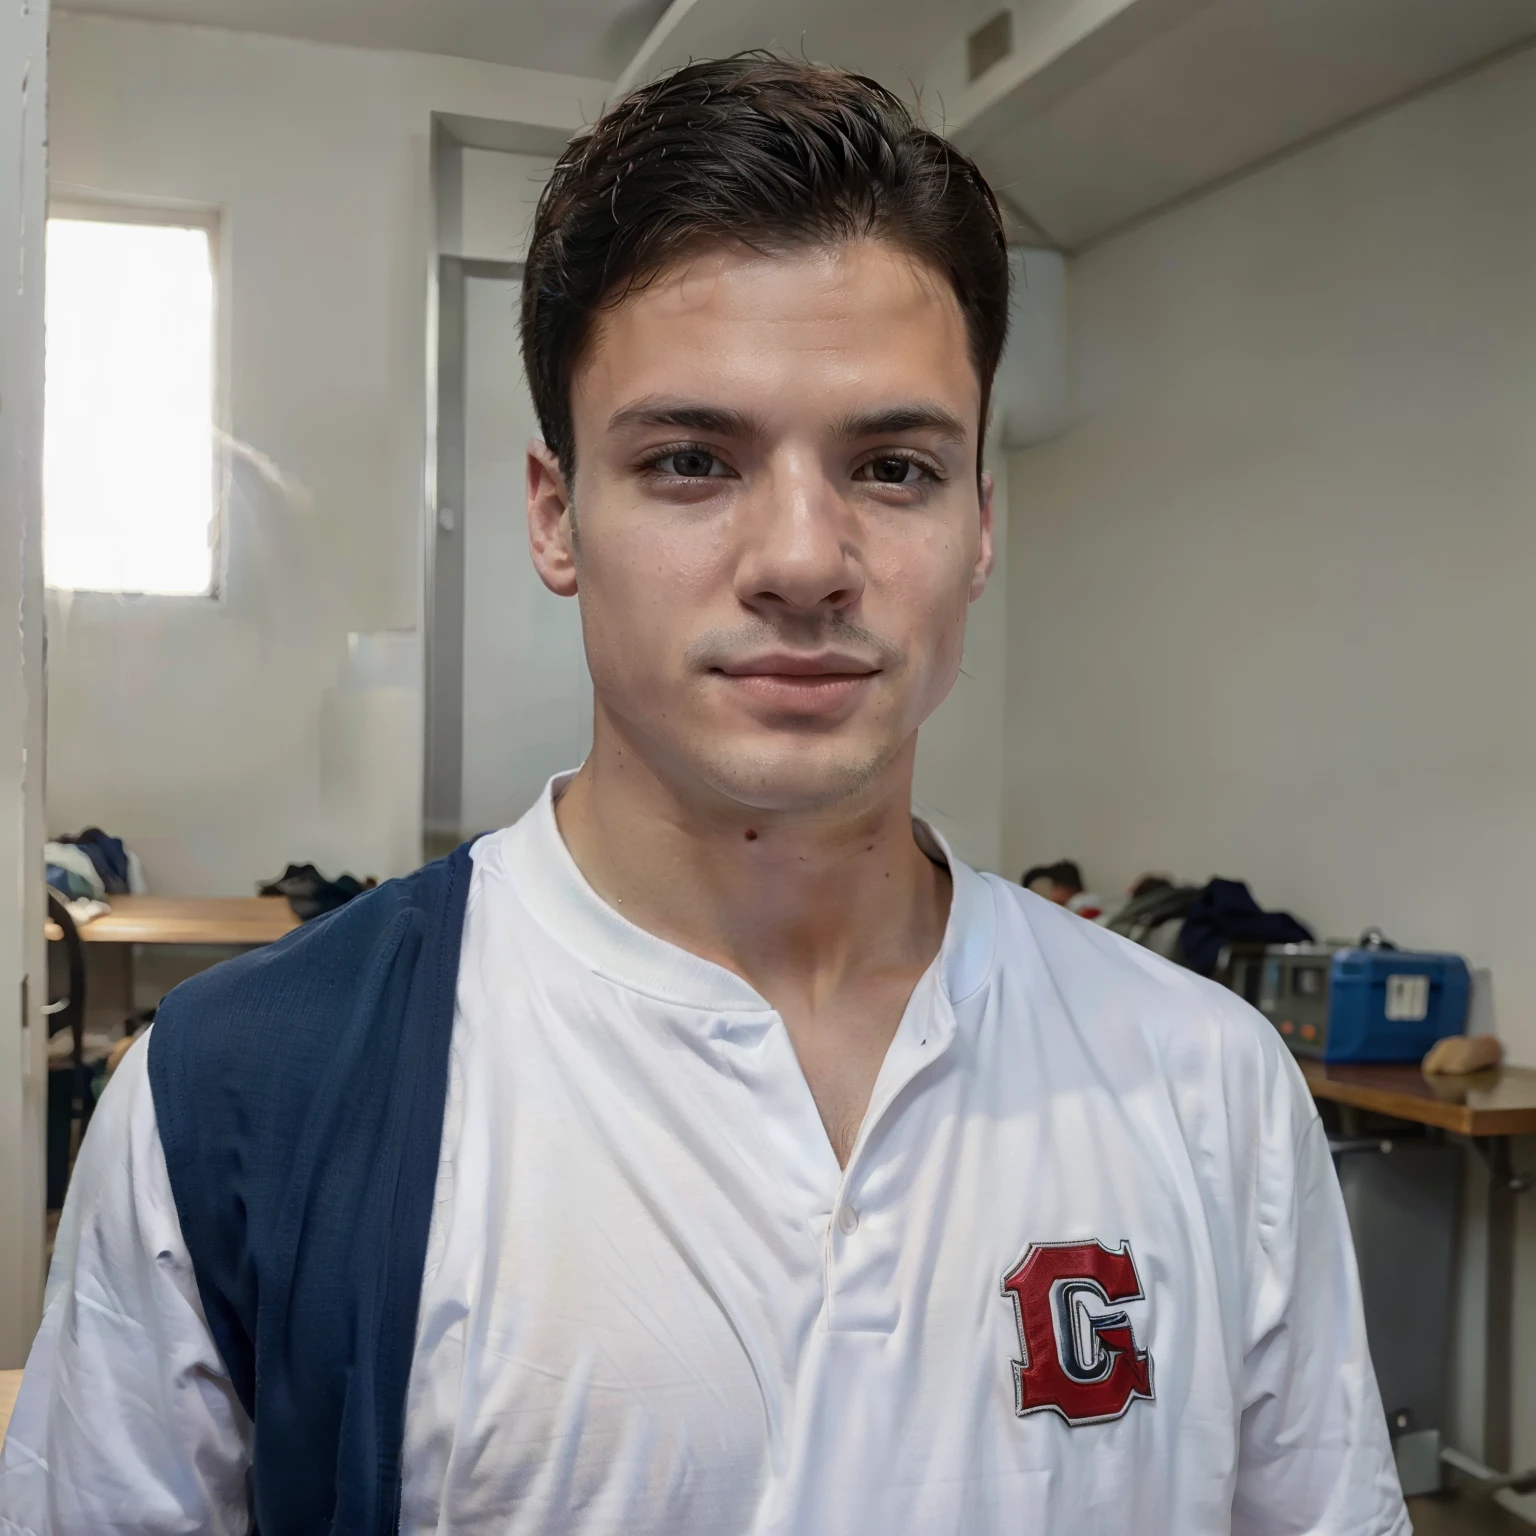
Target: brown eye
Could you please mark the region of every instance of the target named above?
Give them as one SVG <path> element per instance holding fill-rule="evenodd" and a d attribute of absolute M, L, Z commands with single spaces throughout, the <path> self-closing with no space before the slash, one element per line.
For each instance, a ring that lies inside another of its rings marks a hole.
<path fill-rule="evenodd" d="M 906 483 L 909 471 L 917 467 L 911 460 L 900 457 L 887 456 L 872 460 L 869 467 L 872 479 L 879 483 L 894 484 Z"/>

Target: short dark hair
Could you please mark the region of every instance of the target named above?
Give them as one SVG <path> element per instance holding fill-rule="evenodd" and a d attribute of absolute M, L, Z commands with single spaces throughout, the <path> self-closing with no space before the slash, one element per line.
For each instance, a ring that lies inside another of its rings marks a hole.
<path fill-rule="evenodd" d="M 1052 864 L 1035 866 L 1025 871 L 1020 883 L 1027 889 L 1040 879 L 1048 879 L 1053 886 L 1080 893 L 1084 888 L 1080 867 L 1073 861 L 1063 859 Z"/>
<path fill-rule="evenodd" d="M 884 239 L 943 273 L 952 286 L 966 322 L 971 355 L 982 388 L 980 433 L 984 433 L 991 386 L 1008 329 L 1009 269 L 1004 230 L 996 198 L 968 157 L 916 120 L 899 99 L 875 81 L 848 72 L 755 52 L 692 63 L 627 95 L 566 148 L 539 200 L 524 272 L 520 328 L 525 366 L 544 437 L 569 480 L 575 464 L 570 384 L 596 310 L 621 301 L 691 245 L 714 238 L 735 239 L 760 250 L 868 238 Z"/>

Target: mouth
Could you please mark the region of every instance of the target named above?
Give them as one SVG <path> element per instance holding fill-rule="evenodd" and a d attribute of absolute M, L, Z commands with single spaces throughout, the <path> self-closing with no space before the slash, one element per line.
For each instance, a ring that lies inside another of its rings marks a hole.
<path fill-rule="evenodd" d="M 811 654 L 783 652 L 735 660 L 710 668 L 711 674 L 723 679 L 731 688 L 756 701 L 782 712 L 807 716 L 837 713 L 879 676 L 881 669 L 862 659 L 833 652 Z"/>

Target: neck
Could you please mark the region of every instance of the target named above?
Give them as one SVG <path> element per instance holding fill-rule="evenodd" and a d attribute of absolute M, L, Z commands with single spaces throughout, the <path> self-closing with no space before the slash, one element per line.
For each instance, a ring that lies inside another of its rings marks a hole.
<path fill-rule="evenodd" d="M 915 844 L 910 808 L 915 736 L 869 790 L 834 806 L 802 811 L 761 811 L 743 805 L 688 775 L 664 771 L 598 709 L 592 754 L 561 796 L 556 812 L 562 835 L 578 867 L 597 893 L 639 927 L 739 974 L 772 1001 L 784 996 L 810 1006 L 866 975 L 926 968 L 940 945 L 948 910 L 951 880 Z"/>

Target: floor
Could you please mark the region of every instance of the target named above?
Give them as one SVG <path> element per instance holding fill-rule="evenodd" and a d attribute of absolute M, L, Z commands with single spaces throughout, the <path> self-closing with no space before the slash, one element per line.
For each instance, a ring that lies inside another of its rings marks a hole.
<path fill-rule="evenodd" d="M 1490 1499 L 1466 1496 L 1450 1498 L 1422 1498 L 1409 1501 L 1415 1536 L 1532 1536 L 1536 1528 L 1511 1514 Z"/>

